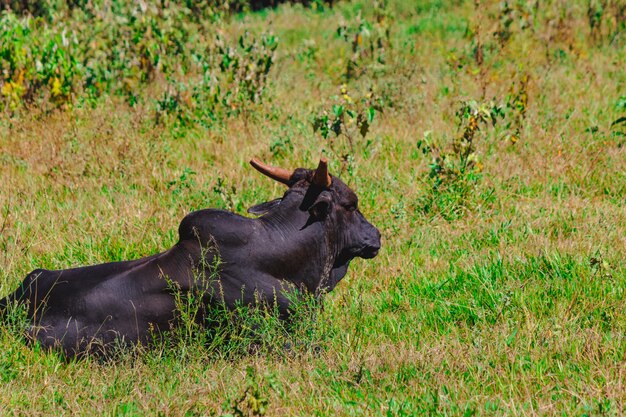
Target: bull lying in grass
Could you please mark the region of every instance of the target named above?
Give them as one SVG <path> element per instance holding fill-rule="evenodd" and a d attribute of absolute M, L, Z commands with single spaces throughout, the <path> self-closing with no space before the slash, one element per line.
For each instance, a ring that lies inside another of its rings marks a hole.
<path fill-rule="evenodd" d="M 249 212 L 262 217 L 248 218 L 229 212 L 211 209 L 192 212 L 183 219 L 179 227 L 179 241 L 169 250 L 143 259 L 54 271 L 38 269 L 30 273 L 15 292 L 0 301 L 0 311 L 18 303 L 27 303 L 29 324 L 28 337 L 47 348 L 60 348 L 68 356 L 91 352 L 106 352 L 107 347 L 120 342 L 125 344 L 148 343 L 154 332 L 166 332 L 176 323 L 176 305 L 172 285 L 185 292 L 203 285 L 203 301 L 207 306 L 220 302 L 228 308 L 261 302 L 275 305 L 283 318 L 288 317 L 293 292 L 297 290 L 317 295 L 332 290 L 347 272 L 350 261 L 356 257 L 369 258 L 376 256 L 380 247 L 380 233 L 359 213 L 357 195 L 339 179 L 328 174 L 326 161 L 322 159 L 316 171 L 302 168 L 291 171 L 266 165 L 256 160 L 250 162 L 257 170 L 289 187 L 283 197 L 251 208 Z"/>

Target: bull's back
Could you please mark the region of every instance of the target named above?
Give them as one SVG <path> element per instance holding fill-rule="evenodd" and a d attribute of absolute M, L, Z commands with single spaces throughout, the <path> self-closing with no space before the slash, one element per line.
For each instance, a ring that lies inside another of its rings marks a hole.
<path fill-rule="evenodd" d="M 89 266 L 60 270 L 36 269 L 28 274 L 14 293 L 6 298 L 20 302 L 25 301 L 34 304 L 50 303 L 50 301 L 59 302 L 70 301 L 72 297 L 78 294 L 96 286 L 117 274 L 123 273 L 140 265 L 147 263 L 156 256 L 152 256 L 136 260 L 107 263 Z"/>
<path fill-rule="evenodd" d="M 89 346 L 109 345 L 118 339 L 131 343 L 148 340 L 149 329 L 164 330 L 169 327 L 174 308 L 174 301 L 165 276 L 175 276 L 183 273 L 185 255 L 178 246 L 166 252 L 137 260 L 102 264 L 64 270 L 50 270 L 38 269 L 29 273 L 18 289 L 7 298 L 27 302 L 32 326 L 29 332 L 31 338 L 48 347 L 61 346 L 67 353 L 90 350 Z"/>

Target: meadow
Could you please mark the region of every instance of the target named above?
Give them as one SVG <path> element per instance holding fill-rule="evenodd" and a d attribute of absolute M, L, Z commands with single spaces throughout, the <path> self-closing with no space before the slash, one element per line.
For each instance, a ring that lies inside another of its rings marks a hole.
<path fill-rule="evenodd" d="M 107 362 L 93 357 L 70 361 L 22 341 L 23 319 L 17 311 L 0 328 L 0 415 L 197 416 L 359 415 L 372 416 L 453 415 L 625 415 L 626 406 L 626 6 L 621 0 L 564 1 L 362 0 L 289 4 L 253 11 L 243 2 L 203 2 L 43 1 L 16 2 L 0 15 L 0 297 L 9 293 L 34 268 L 56 269 L 143 257 L 174 245 L 180 220 L 190 211 L 214 206 L 244 214 L 249 206 L 281 196 L 284 187 L 258 174 L 248 163 L 252 156 L 284 168 L 315 167 L 321 155 L 328 157 L 331 170 L 358 193 L 362 213 L 382 232 L 382 250 L 374 260 L 354 260 L 346 277 L 319 307 L 288 329 L 267 311 L 222 325 L 219 332 L 190 327 L 172 336 L 172 342 L 122 353 Z"/>

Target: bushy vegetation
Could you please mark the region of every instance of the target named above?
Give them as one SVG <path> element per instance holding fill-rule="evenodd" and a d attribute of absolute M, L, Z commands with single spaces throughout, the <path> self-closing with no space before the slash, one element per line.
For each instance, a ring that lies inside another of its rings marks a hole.
<path fill-rule="evenodd" d="M 252 171 L 246 163 L 254 155 L 281 167 L 314 166 L 322 152 L 330 158 L 331 166 L 359 195 L 361 210 L 383 233 L 383 248 L 377 259 L 353 262 L 347 277 L 322 301 L 302 297 L 291 322 L 282 322 L 271 305 L 252 309 L 202 308 L 202 292 L 184 293 L 172 286 L 180 315 L 178 330 L 158 337 L 154 345 L 122 350 L 110 360 L 87 358 L 72 361 L 23 343 L 24 311 L 10 308 L 0 329 L 0 414 L 5 415 L 481 415 L 621 415 L 625 413 L 626 291 L 626 7 L 619 0 L 523 2 L 372 0 L 295 2 L 256 11 L 263 2 L 209 1 L 78 1 L 31 0 L 5 2 L 0 25 L 0 296 L 11 292 L 28 272 L 39 267 L 53 269 L 142 257 L 175 244 L 178 222 L 190 211 L 214 206 L 244 214 L 249 206 L 279 196 L 284 189 Z"/>

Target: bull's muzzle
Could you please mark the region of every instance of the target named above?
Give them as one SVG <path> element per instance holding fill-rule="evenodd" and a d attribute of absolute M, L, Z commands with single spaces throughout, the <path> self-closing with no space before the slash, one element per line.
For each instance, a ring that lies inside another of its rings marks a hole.
<path fill-rule="evenodd" d="M 366 241 L 366 245 L 360 252 L 359 256 L 365 259 L 370 259 L 375 257 L 378 253 L 380 249 L 381 245 L 381 237 L 380 232 L 376 229 L 372 227 L 373 231 Z"/>

